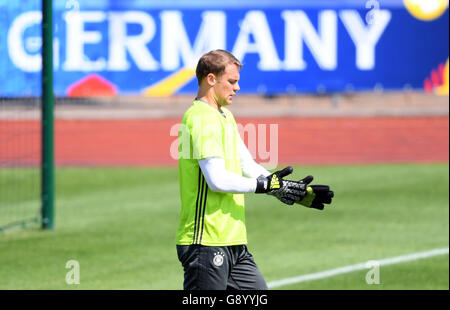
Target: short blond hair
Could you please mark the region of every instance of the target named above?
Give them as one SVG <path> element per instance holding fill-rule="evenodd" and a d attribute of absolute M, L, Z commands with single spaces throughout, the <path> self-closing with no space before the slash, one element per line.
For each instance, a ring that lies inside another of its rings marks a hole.
<path fill-rule="evenodd" d="M 226 66 L 231 63 L 237 65 L 241 70 L 242 66 L 240 61 L 233 55 L 229 52 L 225 50 L 218 49 L 209 52 L 203 55 L 199 60 L 196 69 L 196 74 L 199 86 L 202 80 L 210 73 L 212 73 L 217 76 L 219 76 L 224 73 Z"/>

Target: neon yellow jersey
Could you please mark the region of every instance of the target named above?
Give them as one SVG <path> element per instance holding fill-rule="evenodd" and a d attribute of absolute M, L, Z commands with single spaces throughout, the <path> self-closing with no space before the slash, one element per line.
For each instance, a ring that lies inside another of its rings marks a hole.
<path fill-rule="evenodd" d="M 222 246 L 247 244 L 247 238 L 245 222 L 244 195 L 210 191 L 199 165 L 199 160 L 210 157 L 220 157 L 225 159 L 225 169 L 242 176 L 238 147 L 240 138 L 234 117 L 228 109 L 222 108 L 223 115 L 203 101 L 195 100 L 193 104 L 185 113 L 179 132 L 179 157 L 178 162 L 181 205 L 180 219 L 176 237 L 176 244 L 182 245 L 199 244 L 210 246 Z"/>

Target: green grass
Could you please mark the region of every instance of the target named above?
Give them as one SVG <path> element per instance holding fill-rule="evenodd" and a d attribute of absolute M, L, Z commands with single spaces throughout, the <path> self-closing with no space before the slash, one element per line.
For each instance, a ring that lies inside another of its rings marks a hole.
<path fill-rule="evenodd" d="M 174 243 L 180 205 L 177 168 L 58 168 L 56 174 L 56 229 L 52 231 L 41 231 L 37 228 L 7 230 L 0 235 L 0 289 L 182 289 L 183 269 L 177 259 Z M 246 195 L 246 213 L 249 247 L 267 282 L 368 261 L 445 247 L 449 245 L 449 164 L 400 164 L 396 165 L 369 165 L 296 167 L 293 178 L 299 179 L 309 173 L 315 176 L 315 182 L 330 184 L 336 194 L 332 206 L 323 211 L 281 205 L 275 198 L 262 195 Z M 325 279 L 306 282 L 279 288 L 287 289 L 449 289 L 448 255 L 381 267 L 380 285 L 368 285 L 364 282 L 366 270 Z M 80 285 L 66 285 L 66 262 L 73 259 L 80 263 Z M 14 203 L 24 203 L 30 198 L 25 196 L 22 202 L 14 198 Z"/>
<path fill-rule="evenodd" d="M 0 169 L 0 228 L 13 223 L 19 223 L 32 218 L 39 219 L 40 202 L 39 200 L 40 194 L 40 171 L 35 168 L 10 168 L 8 169 Z"/>
<path fill-rule="evenodd" d="M 325 289 L 330 290 L 402 290 L 406 289 L 411 290 L 425 290 L 448 289 L 449 285 L 449 259 L 448 255 L 444 255 L 425 259 L 386 266 L 380 266 L 379 271 L 379 283 L 366 284 L 366 273 L 370 270 L 353 272 L 324 279 L 309 281 L 286 286 L 280 289 L 299 290 L 321 290 Z"/>

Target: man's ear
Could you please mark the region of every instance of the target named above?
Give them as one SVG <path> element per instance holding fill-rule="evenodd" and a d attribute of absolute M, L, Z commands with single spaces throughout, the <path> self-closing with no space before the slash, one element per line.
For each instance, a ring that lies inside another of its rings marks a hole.
<path fill-rule="evenodd" d="M 216 77 L 213 73 L 209 73 L 206 77 L 205 79 L 207 83 L 211 86 L 214 86 L 216 83 Z"/>

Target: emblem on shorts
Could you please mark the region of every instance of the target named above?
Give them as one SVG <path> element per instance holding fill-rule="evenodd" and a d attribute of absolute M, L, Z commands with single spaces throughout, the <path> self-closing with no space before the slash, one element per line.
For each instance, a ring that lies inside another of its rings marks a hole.
<path fill-rule="evenodd" d="M 224 253 L 220 252 L 216 252 L 215 254 L 214 252 L 213 264 L 218 267 L 219 267 L 223 265 L 224 257 Z"/>

